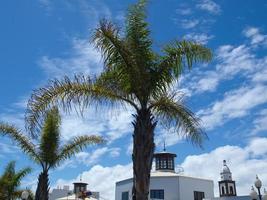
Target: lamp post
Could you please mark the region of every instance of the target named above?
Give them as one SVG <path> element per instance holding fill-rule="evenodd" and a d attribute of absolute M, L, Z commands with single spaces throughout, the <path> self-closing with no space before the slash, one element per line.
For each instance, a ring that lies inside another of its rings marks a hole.
<path fill-rule="evenodd" d="M 21 199 L 23 200 L 27 200 L 29 196 L 29 192 L 26 190 L 24 190 L 21 195 Z"/>
<path fill-rule="evenodd" d="M 262 182 L 261 181 L 256 174 L 256 179 L 254 183 L 254 184 L 258 191 L 259 200 L 263 200 L 262 199 L 261 191 L 260 190 L 262 186 Z"/>
<path fill-rule="evenodd" d="M 252 186 L 250 194 L 251 199 L 253 200 L 257 200 L 259 196 L 259 200 L 267 200 L 267 193 L 265 189 L 264 188 L 264 193 L 265 194 L 261 195 L 261 191 L 262 183 L 260 179 L 259 179 L 257 175 L 256 174 L 256 179 L 254 183 L 254 184 L 258 191 L 258 194 L 255 190 L 253 186 Z"/>

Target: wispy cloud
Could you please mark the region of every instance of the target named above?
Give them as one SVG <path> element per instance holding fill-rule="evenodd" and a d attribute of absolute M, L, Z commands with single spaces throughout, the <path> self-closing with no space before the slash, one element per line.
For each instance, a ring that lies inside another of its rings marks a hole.
<path fill-rule="evenodd" d="M 267 46 L 267 35 L 262 34 L 259 28 L 253 27 L 246 27 L 248 28 L 244 29 L 243 33 L 246 37 L 250 39 L 251 45 L 259 46 L 259 45 L 263 46 Z"/>
<path fill-rule="evenodd" d="M 219 101 L 214 102 L 211 107 L 199 111 L 198 114 L 201 118 L 204 126 L 208 129 L 212 129 L 223 124 L 231 119 L 241 118 L 248 115 L 252 109 L 267 102 L 267 85 L 256 85 L 254 86 L 245 86 L 235 90 L 226 93 L 223 99 Z"/>
<path fill-rule="evenodd" d="M 199 20 L 195 19 L 184 19 L 180 21 L 180 23 L 182 27 L 182 28 L 187 29 L 191 29 L 196 27 L 200 22 Z"/>
<path fill-rule="evenodd" d="M 262 131 L 267 131 L 267 109 L 262 109 L 264 110 L 261 110 L 257 117 L 254 119 L 253 124 L 254 125 L 253 129 L 252 134 L 255 134 Z"/>
<path fill-rule="evenodd" d="M 198 4 L 196 6 L 197 8 L 208 12 L 212 14 L 219 14 L 221 11 L 220 5 L 211 0 L 200 0 Z"/>
<path fill-rule="evenodd" d="M 185 15 L 183 16 L 189 15 L 193 13 L 192 9 L 188 7 L 183 7 L 176 9 L 176 13 L 180 15 Z"/>
<path fill-rule="evenodd" d="M 83 164 L 87 166 L 90 166 L 94 164 L 98 163 L 102 156 L 107 155 L 111 158 L 119 157 L 121 149 L 116 147 L 117 148 L 102 147 L 104 148 L 99 148 L 95 150 L 91 153 L 85 152 L 81 152 L 76 155 L 76 159 L 78 162 Z"/>
<path fill-rule="evenodd" d="M 267 63 L 267 57 L 258 58 L 253 51 L 252 46 L 240 45 L 236 47 L 231 45 L 223 45 L 218 48 L 215 52 L 215 57 L 214 61 L 215 65 L 212 70 L 202 70 L 196 71 L 194 77 L 190 77 L 190 75 L 187 77 L 194 81 L 188 88 L 196 93 L 201 93 L 209 91 L 215 91 L 220 83 L 227 80 L 230 80 L 237 76 L 242 76 L 250 81 L 258 82 L 262 82 L 266 81 L 267 77 L 263 75 L 267 73 L 266 65 Z M 183 82 L 186 82 L 186 76 Z"/>
<path fill-rule="evenodd" d="M 51 58 L 47 56 L 43 56 L 38 62 L 38 63 L 45 72 L 49 78 L 61 78 L 66 75 L 71 76 L 75 74 L 80 74 L 80 73 L 89 75 L 96 75 L 100 73 L 102 69 L 103 65 L 101 61 L 101 57 L 99 53 L 93 47 L 89 42 L 89 39 L 80 39 L 74 38 L 72 41 L 72 48 L 67 57 L 63 57 Z"/>
<path fill-rule="evenodd" d="M 190 33 L 188 34 L 187 34 L 183 37 L 186 39 L 195 41 L 201 44 L 205 44 L 204 45 L 208 43 L 208 41 L 212 39 L 214 37 L 213 35 L 209 35 L 205 33 Z"/>

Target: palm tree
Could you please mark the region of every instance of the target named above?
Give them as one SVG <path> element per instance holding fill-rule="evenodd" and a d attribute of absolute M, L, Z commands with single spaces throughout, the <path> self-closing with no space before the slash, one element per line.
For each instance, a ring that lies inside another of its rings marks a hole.
<path fill-rule="evenodd" d="M 22 179 L 31 172 L 31 168 L 27 167 L 28 168 L 24 168 L 16 172 L 15 167 L 15 161 L 12 161 L 8 163 L 3 173 L 0 177 L 0 199 L 10 200 L 14 200 L 20 197 L 22 191 L 20 190 L 19 189 L 20 184 Z"/>
<path fill-rule="evenodd" d="M 41 134 L 35 139 L 38 141 L 31 141 L 31 138 L 22 133 L 19 129 L 12 125 L 5 123 L 0 123 L 0 134 L 6 135 L 13 139 L 28 156 L 36 163 L 41 166 L 42 170 L 39 176 L 38 181 L 35 197 L 36 200 L 48 200 L 49 184 L 49 179 L 48 174 L 49 170 L 57 167 L 64 161 L 80 151 L 88 145 L 102 143 L 103 141 L 102 137 L 91 135 L 93 136 L 79 136 L 75 137 L 70 141 L 66 144 L 62 146 L 60 144 L 60 117 L 58 109 L 54 107 L 46 112 L 43 121 L 43 125 L 41 130 Z"/>
<path fill-rule="evenodd" d="M 181 93 L 177 92 L 170 92 L 170 89 L 179 78 L 181 74 L 186 68 L 190 69 L 194 63 L 201 62 L 207 62 L 211 60 L 212 54 L 210 50 L 204 46 L 192 41 L 180 41 L 176 40 L 163 47 L 162 53 L 153 51 L 149 28 L 146 19 L 146 0 L 141 0 L 137 3 L 129 8 L 126 20 L 125 32 L 121 34 L 120 29 L 110 21 L 106 20 L 101 20 L 98 26 L 93 33 L 92 42 L 101 53 L 105 64 L 104 70 L 100 76 L 93 79 L 87 76 L 75 76 L 73 79 L 66 77 L 62 80 L 55 79 L 48 86 L 35 91 L 30 99 L 26 116 L 27 126 L 31 133 L 35 134 L 39 119 L 45 110 L 56 104 L 63 107 L 68 111 L 73 108 L 73 103 L 78 105 L 82 108 L 89 106 L 96 103 L 101 105 L 106 104 L 113 105 L 117 103 L 133 107 L 135 109 L 133 125 L 134 129 L 133 138 L 133 151 L 132 155 L 133 165 L 133 199 L 142 200 L 147 200 L 149 191 L 150 177 L 150 173 L 152 165 L 154 149 L 154 132 L 157 122 L 162 122 L 170 127 L 172 127 L 180 134 L 194 144 L 201 146 L 202 141 L 207 137 L 201 128 L 199 119 L 184 105 Z"/>

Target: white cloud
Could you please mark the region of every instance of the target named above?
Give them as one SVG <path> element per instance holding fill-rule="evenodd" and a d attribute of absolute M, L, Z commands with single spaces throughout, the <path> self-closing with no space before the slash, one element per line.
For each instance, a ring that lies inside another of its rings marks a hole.
<path fill-rule="evenodd" d="M 221 11 L 221 9 L 219 5 L 213 1 L 211 0 L 202 0 L 195 6 L 198 8 L 202 10 L 207 11 L 212 14 L 219 14 Z"/>
<path fill-rule="evenodd" d="M 195 19 L 183 19 L 182 21 L 181 19 L 181 24 L 182 28 L 186 29 L 190 29 L 195 27 L 201 22 L 199 20 Z"/>
<path fill-rule="evenodd" d="M 234 146 L 230 146 L 230 145 L 219 147 L 212 151 L 204 154 L 187 156 L 183 163 L 181 165 L 185 170 L 185 174 L 189 174 L 189 175 L 208 178 L 215 181 L 214 191 L 217 196 L 218 194 L 218 185 L 216 182 L 220 177 L 220 171 L 222 167 L 222 161 L 226 160 L 233 174 L 233 178 L 236 182 L 237 190 L 238 195 L 248 195 L 251 186 L 254 182 L 256 173 L 263 180 L 263 184 L 267 184 L 264 180 L 267 180 L 267 170 L 266 172 L 267 164 L 267 152 L 266 150 L 267 138 L 255 138 L 250 141 L 248 145 L 244 147 Z"/>
<path fill-rule="evenodd" d="M 62 127 L 61 125 L 62 136 L 64 140 L 68 140 L 74 136 L 81 135 L 93 135 L 93 134 L 106 136 L 109 144 L 116 140 L 125 136 L 132 131 L 132 127 L 131 123 L 133 119 L 132 114 L 133 110 L 127 107 L 125 108 L 119 107 L 117 108 L 99 108 L 97 109 L 93 108 L 89 108 L 84 111 L 83 117 L 78 115 L 74 112 L 67 114 L 62 113 Z"/>
<path fill-rule="evenodd" d="M 193 12 L 191 8 L 188 8 L 183 7 L 176 9 L 176 13 L 180 15 L 189 15 L 193 13 L 191 12 Z"/>
<path fill-rule="evenodd" d="M 214 102 L 211 107 L 199 111 L 198 114 L 201 118 L 204 126 L 208 129 L 212 129 L 218 126 L 223 124 L 229 120 L 239 118 L 248 115 L 253 108 L 267 102 L 267 85 L 257 85 L 255 86 L 246 86 L 229 92 L 225 94 L 223 100 Z"/>
<path fill-rule="evenodd" d="M 259 116 L 256 117 L 253 122 L 254 126 L 253 132 L 252 132 L 253 134 L 263 131 L 267 131 L 267 109 L 265 109 L 261 111 L 259 115 Z"/>
<path fill-rule="evenodd" d="M 201 44 L 205 44 L 204 45 L 208 43 L 208 41 L 214 37 L 215 36 L 205 34 L 205 33 L 198 34 L 196 33 L 191 33 L 187 34 L 183 37 L 186 39 L 195 41 Z"/>
<path fill-rule="evenodd" d="M 102 69 L 103 65 L 101 59 L 100 53 L 95 50 L 88 40 L 77 39 L 73 39 L 72 44 L 72 50 L 69 56 L 65 58 L 51 58 L 44 56 L 40 59 L 38 63 L 46 73 L 49 79 L 56 78 L 61 78 L 66 75 L 71 76 L 75 74 L 86 74 L 95 75 L 100 73 Z"/>
<path fill-rule="evenodd" d="M 59 186 L 68 185 L 72 186 L 72 183 L 79 180 L 81 176 L 83 181 L 88 183 L 88 189 L 92 191 L 99 191 L 102 198 L 109 199 L 111 200 L 115 198 L 115 184 L 117 181 L 124 180 L 124 179 L 132 177 L 132 164 L 128 164 L 126 165 L 117 165 L 109 167 L 105 167 L 100 165 L 96 165 L 91 168 L 90 170 L 86 171 L 79 175 L 75 179 L 71 180 L 66 180 L 62 179 L 58 180 L 54 187 Z"/>
<path fill-rule="evenodd" d="M 244 29 L 243 34 L 248 38 L 251 40 L 251 45 L 267 45 L 267 35 L 265 35 L 260 33 L 260 29 L 255 27 L 246 27 L 248 28 Z"/>
<path fill-rule="evenodd" d="M 194 76 L 186 75 L 181 84 L 186 83 L 186 88 L 195 94 L 199 93 L 215 91 L 220 83 L 224 81 L 230 80 L 237 76 L 240 76 L 247 79 L 247 82 L 251 82 L 260 83 L 267 81 L 267 67 L 267 57 L 258 58 L 254 53 L 252 47 L 244 45 L 240 45 L 236 47 L 231 45 L 223 45 L 218 48 L 215 52 L 214 56 L 214 60 L 215 66 L 212 66 L 212 70 L 205 70 L 199 68 L 198 71 L 195 71 Z M 194 81 L 189 81 L 189 85 L 187 82 L 189 79 Z"/>
<path fill-rule="evenodd" d="M 162 148 L 157 150 L 159 150 L 159 151 L 163 150 L 164 142 L 166 146 L 166 147 L 175 145 L 176 144 L 183 141 L 184 137 L 183 139 L 182 134 L 178 134 L 173 128 L 167 129 L 163 127 L 158 127 L 155 133 L 155 144 L 157 148 Z"/>
<path fill-rule="evenodd" d="M 101 157 L 105 155 L 109 155 L 110 158 L 114 158 L 119 156 L 120 154 L 120 148 L 114 148 L 102 147 L 104 148 L 99 148 L 95 150 L 91 153 L 85 152 L 81 152 L 76 155 L 76 161 L 80 163 L 82 163 L 87 166 L 91 166 L 93 164 L 98 163 Z"/>

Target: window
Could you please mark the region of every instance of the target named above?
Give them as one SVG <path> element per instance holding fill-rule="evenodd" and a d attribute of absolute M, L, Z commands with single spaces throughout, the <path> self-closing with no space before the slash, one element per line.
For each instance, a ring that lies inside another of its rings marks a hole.
<path fill-rule="evenodd" d="M 129 200 L 129 192 L 122 192 L 122 200 Z"/>
<path fill-rule="evenodd" d="M 173 163 L 173 159 L 169 158 L 168 161 L 168 169 L 173 169 L 174 168 Z"/>
<path fill-rule="evenodd" d="M 194 191 L 194 200 L 202 200 L 206 197 L 205 196 L 204 192 L 196 191 Z"/>
<path fill-rule="evenodd" d="M 225 190 L 223 185 L 222 190 L 222 194 L 224 195 L 225 194 Z"/>
<path fill-rule="evenodd" d="M 164 190 L 150 190 L 150 199 L 164 199 Z"/>
<path fill-rule="evenodd" d="M 234 191 L 232 186 L 230 186 L 230 194 L 234 194 Z"/>

